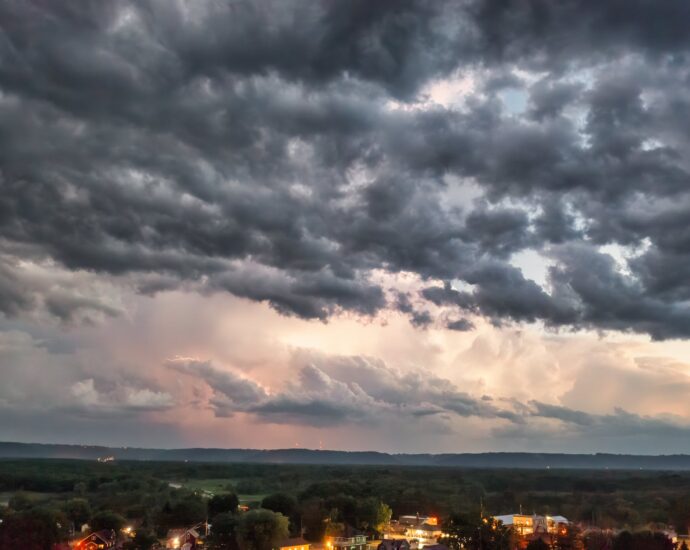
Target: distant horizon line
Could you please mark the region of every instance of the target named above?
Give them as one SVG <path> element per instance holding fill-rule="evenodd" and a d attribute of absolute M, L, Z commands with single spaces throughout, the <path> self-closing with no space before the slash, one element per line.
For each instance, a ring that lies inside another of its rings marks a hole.
<path fill-rule="evenodd" d="M 150 447 L 135 445 L 111 445 L 87 443 L 66 443 L 44 442 L 37 441 L 27 442 L 7 440 L 0 440 L 0 446 L 9 445 L 63 447 L 69 447 L 91 449 L 107 449 L 174 452 L 179 451 L 230 451 L 253 452 L 272 452 L 305 451 L 317 453 L 378 454 L 376 455 L 420 457 L 502 455 L 546 456 L 563 457 L 590 457 L 601 456 L 624 457 L 643 457 L 647 458 L 664 457 L 690 457 L 690 452 L 664 453 L 651 454 L 642 452 L 638 453 L 609 452 L 605 451 L 584 452 L 530 451 L 466 451 L 430 452 L 415 452 L 368 450 L 350 450 L 304 447 L 225 447 L 203 446 L 184 446 L 176 447 L 154 446 Z"/>

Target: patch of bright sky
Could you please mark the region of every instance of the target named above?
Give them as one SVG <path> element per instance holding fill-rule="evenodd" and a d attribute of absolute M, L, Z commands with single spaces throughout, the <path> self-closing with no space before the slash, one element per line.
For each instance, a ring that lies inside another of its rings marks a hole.
<path fill-rule="evenodd" d="M 627 276 L 634 276 L 629 267 L 629 260 L 643 254 L 651 245 L 651 241 L 647 238 L 637 246 L 625 246 L 615 243 L 607 244 L 599 247 L 599 252 L 610 255 L 615 262 L 617 268 L 620 273 Z"/>
<path fill-rule="evenodd" d="M 653 138 L 648 138 L 643 141 L 640 148 L 644 151 L 650 151 L 664 147 L 663 143 L 657 139 Z"/>
<path fill-rule="evenodd" d="M 507 88 L 498 93 L 498 95 L 504 105 L 505 111 L 510 115 L 517 116 L 523 114 L 526 110 L 528 95 L 524 89 L 515 88 Z"/>
<path fill-rule="evenodd" d="M 448 108 L 461 108 L 464 104 L 465 99 L 474 92 L 475 84 L 475 77 L 472 71 L 456 72 L 448 78 L 434 80 L 424 87 L 414 101 L 408 102 L 402 102 L 394 100 L 390 100 L 386 102 L 386 107 L 391 110 L 404 110 L 409 111 L 430 109 L 431 107 L 439 105 Z"/>
<path fill-rule="evenodd" d="M 463 72 L 458 71 L 448 78 L 434 81 L 427 85 L 422 92 L 422 96 L 426 96 L 431 102 L 448 107 L 458 106 L 462 104 L 465 98 L 474 91 L 475 85 L 475 78 L 472 72 L 465 71 Z"/>
<path fill-rule="evenodd" d="M 586 217 L 583 216 L 580 211 L 575 208 L 571 203 L 566 202 L 564 206 L 565 213 L 573 218 L 573 228 L 577 231 L 582 232 L 586 232 L 589 225 L 589 222 Z"/>
<path fill-rule="evenodd" d="M 548 283 L 548 269 L 554 263 L 535 249 L 525 249 L 513 254 L 510 259 L 510 263 L 521 270 L 525 278 L 530 279 L 546 290 Z"/>
<path fill-rule="evenodd" d="M 450 283 L 451 288 L 459 292 L 470 292 L 474 289 L 474 285 L 460 279 L 452 279 Z"/>

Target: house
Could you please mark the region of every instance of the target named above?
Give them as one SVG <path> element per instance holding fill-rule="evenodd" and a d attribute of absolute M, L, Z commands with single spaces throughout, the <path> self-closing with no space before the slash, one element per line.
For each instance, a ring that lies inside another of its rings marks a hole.
<path fill-rule="evenodd" d="M 102 550 L 116 547 L 117 537 L 115 530 L 102 530 L 92 533 L 78 542 L 75 546 L 75 549 L 82 550 Z"/>
<path fill-rule="evenodd" d="M 363 535 L 357 535 L 349 537 L 326 537 L 326 550 L 366 550 L 367 544 L 367 538 Z"/>
<path fill-rule="evenodd" d="M 425 524 L 434 525 L 438 525 L 438 518 L 434 517 L 424 516 L 417 515 L 405 515 L 399 516 L 398 521 L 399 525 L 411 526 L 415 526 Z"/>
<path fill-rule="evenodd" d="M 420 548 L 437 543 L 438 539 L 442 534 L 441 526 L 425 523 L 420 524 L 422 525 L 408 526 L 405 532 L 407 537 L 418 541 L 418 548 Z"/>
<path fill-rule="evenodd" d="M 442 535 L 442 530 L 438 523 L 438 518 L 429 516 L 423 516 L 417 515 L 405 515 L 399 516 L 398 520 L 391 523 L 390 527 L 384 533 L 386 539 L 406 540 L 412 548 L 421 548 L 437 543 L 438 538 Z"/>
<path fill-rule="evenodd" d="M 310 550 L 310 543 L 300 537 L 295 537 L 283 540 L 274 550 Z"/>
<path fill-rule="evenodd" d="M 493 520 L 500 522 L 505 526 L 513 530 L 517 535 L 528 535 L 534 533 L 534 517 L 530 515 L 516 514 L 510 514 L 506 515 L 493 516 Z"/>
<path fill-rule="evenodd" d="M 545 516 L 546 522 L 546 532 L 552 534 L 557 534 L 564 535 L 567 533 L 568 527 L 570 523 L 564 516 L 557 515 L 555 516 Z"/>
<path fill-rule="evenodd" d="M 206 524 L 202 523 L 188 529 L 182 528 L 174 529 L 170 529 L 166 536 L 166 549 L 170 549 L 191 550 L 201 548 L 203 547 L 203 534 L 207 531 L 205 530 Z"/>

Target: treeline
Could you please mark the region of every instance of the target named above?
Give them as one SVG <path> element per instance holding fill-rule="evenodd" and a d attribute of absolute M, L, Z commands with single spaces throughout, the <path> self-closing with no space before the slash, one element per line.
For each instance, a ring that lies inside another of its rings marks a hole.
<path fill-rule="evenodd" d="M 595 471 L 466 470 L 454 468 L 371 466 L 342 466 L 126 462 L 104 463 L 62 460 L 0 460 L 0 513 L 5 516 L 2 529 L 47 519 L 62 527 L 50 536 L 65 538 L 73 528 L 78 530 L 83 523 L 102 525 L 136 524 L 141 532 L 156 538 L 164 535 L 167 530 L 209 520 L 213 524 L 219 514 L 232 514 L 219 519 L 232 540 L 239 540 L 239 517 L 231 506 L 219 507 L 216 498 L 242 498 L 244 505 L 282 515 L 288 533 L 317 541 L 327 534 L 338 534 L 354 529 L 374 534 L 389 517 L 417 513 L 445 518 L 457 517 L 479 518 L 481 513 L 494 515 L 518 512 L 564 515 L 573 521 L 602 528 L 638 530 L 670 526 L 684 534 L 690 521 L 690 473 Z M 2 508 L 3 494 L 9 506 Z M 212 491 L 192 488 L 215 487 Z"/>
<path fill-rule="evenodd" d="M 145 448 L 0 442 L 0 458 L 27 458 L 95 460 L 99 457 L 112 456 L 119 460 L 190 462 L 336 465 L 423 466 L 466 468 L 493 468 L 561 469 L 660 470 L 675 471 L 690 470 L 690 455 L 633 455 L 598 453 L 588 454 L 509 452 L 428 454 L 392 454 L 369 451 L 347 451 L 317 450 L 297 448 L 266 450 L 252 449 L 217 449 L 209 448 L 163 449 Z"/>

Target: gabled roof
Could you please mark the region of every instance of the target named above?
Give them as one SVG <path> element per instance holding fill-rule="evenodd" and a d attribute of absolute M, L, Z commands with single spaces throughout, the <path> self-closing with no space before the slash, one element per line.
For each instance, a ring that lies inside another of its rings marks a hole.
<path fill-rule="evenodd" d="M 179 537 L 183 536 L 189 533 L 195 538 L 199 538 L 199 534 L 197 530 L 198 525 L 190 528 L 176 528 L 168 530 L 166 538 L 171 539 L 169 538 Z"/>
<path fill-rule="evenodd" d="M 432 525 L 427 523 L 423 523 L 425 524 L 413 526 L 409 526 L 409 529 L 413 531 L 416 530 L 420 530 L 430 532 L 441 531 L 441 527 L 437 525 Z"/>
<path fill-rule="evenodd" d="M 563 516 L 559 515 L 555 515 L 557 516 L 548 516 L 548 518 L 556 522 L 557 523 L 569 523 L 569 520 Z"/>
<path fill-rule="evenodd" d="M 188 533 L 192 535 L 193 537 L 198 538 L 200 537 L 200 532 L 202 532 L 205 525 L 206 524 L 202 522 L 194 525 L 190 527 L 173 528 L 168 530 L 166 538 L 178 537 L 184 535 Z"/>
<path fill-rule="evenodd" d="M 93 540 L 93 536 L 94 537 L 98 538 L 101 542 L 106 543 L 111 543 L 115 541 L 116 537 L 115 531 L 111 530 L 102 530 L 100 531 L 94 532 L 83 538 L 79 543 L 85 543 Z"/>

